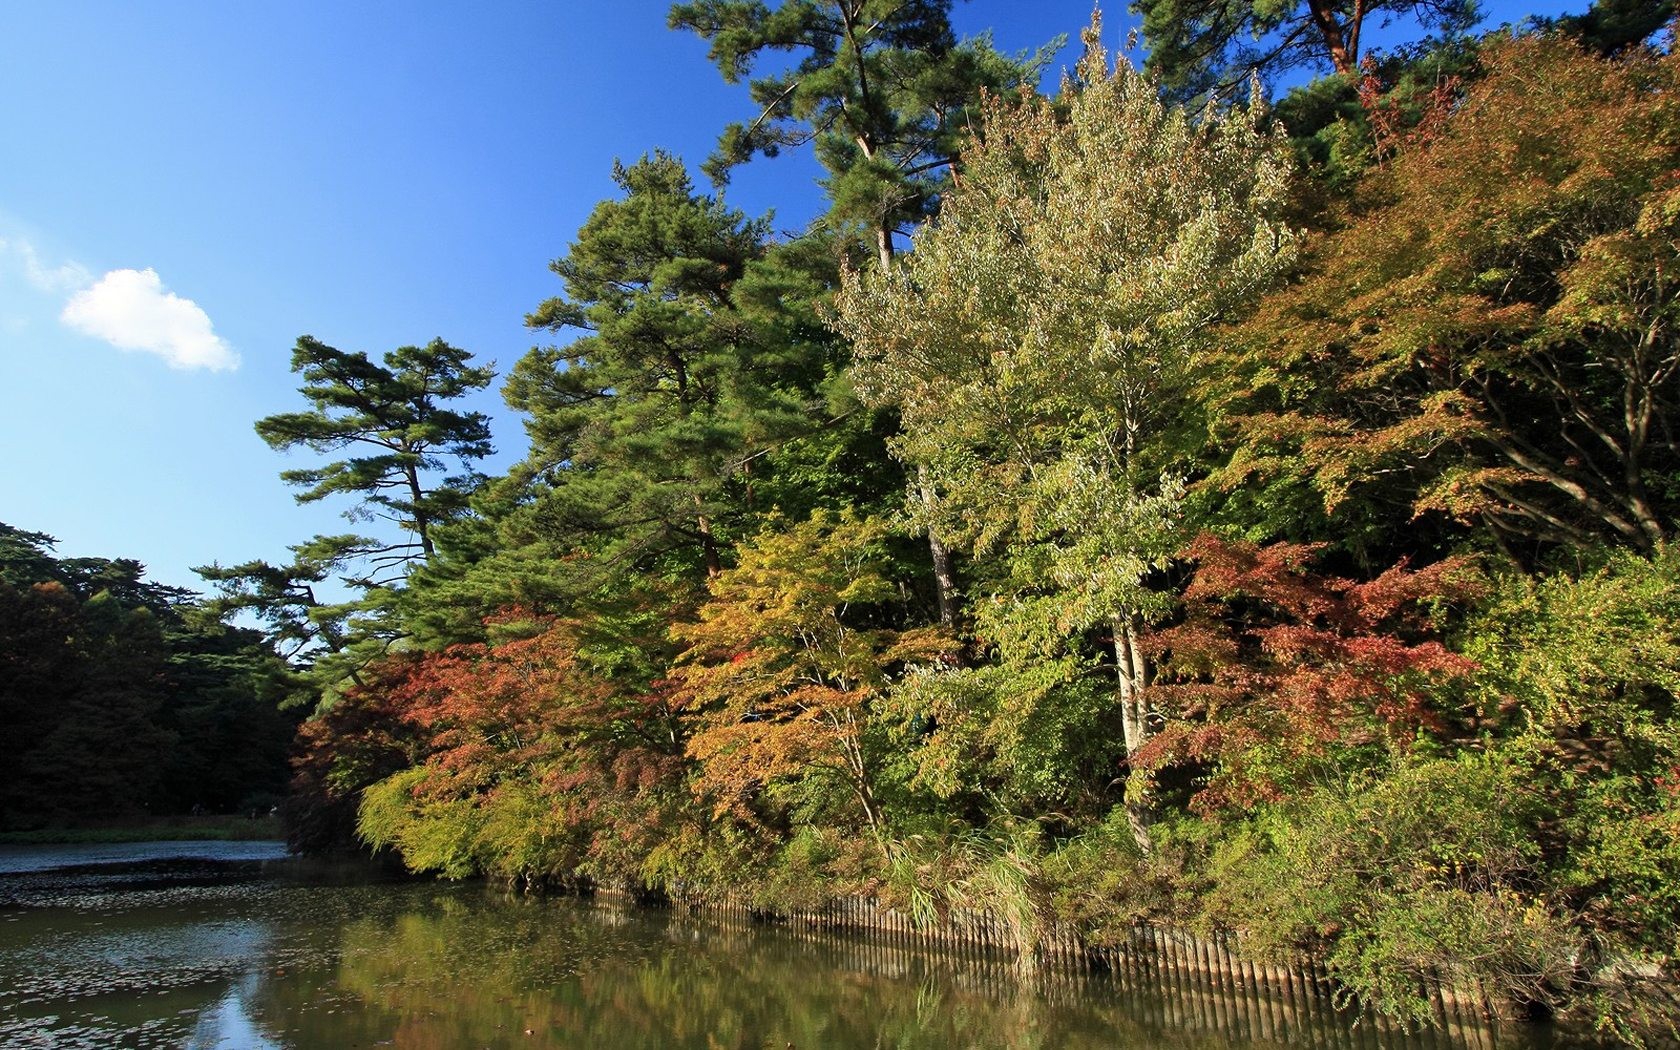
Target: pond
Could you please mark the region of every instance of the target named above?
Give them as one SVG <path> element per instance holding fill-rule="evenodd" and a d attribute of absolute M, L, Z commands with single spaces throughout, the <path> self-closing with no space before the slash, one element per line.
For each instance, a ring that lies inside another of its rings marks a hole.
<path fill-rule="evenodd" d="M 137 845 L 0 847 L 0 1047 L 64 1047 L 731 1048 L 1065 1048 L 1166 1047 L 1190 1050 L 1279 1046 L 1374 1048 L 1527 1048 L 1556 1045 L 1545 1032 L 1525 1028 L 1403 1034 L 1325 1010 L 1306 1015 L 1209 999 L 1166 987 L 1139 990 L 1103 978 L 1023 977 L 1007 960 L 959 959 L 864 938 L 807 933 L 571 899 L 512 896 L 482 885 L 382 880 L 367 868 L 288 859 L 275 843 L 150 843 Z"/>

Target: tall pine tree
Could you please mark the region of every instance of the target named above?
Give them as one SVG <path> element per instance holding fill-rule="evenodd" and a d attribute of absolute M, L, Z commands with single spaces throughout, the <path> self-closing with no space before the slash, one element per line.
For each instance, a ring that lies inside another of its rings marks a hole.
<path fill-rule="evenodd" d="M 562 548 L 583 549 L 629 564 L 692 565 L 711 575 L 722 569 L 728 523 L 742 507 L 745 460 L 752 450 L 807 425 L 810 391 L 797 382 L 801 371 L 782 359 L 780 346 L 761 344 L 732 299 L 738 282 L 764 250 L 767 226 L 696 192 L 680 160 L 660 152 L 613 173 L 624 196 L 599 203 L 566 256 L 552 264 L 565 292 L 544 302 L 526 320 L 535 329 L 582 333 L 569 344 L 536 348 L 515 366 L 504 391 L 511 406 L 529 414 L 530 455 L 514 476 L 531 486 L 534 528 Z"/>
<path fill-rule="evenodd" d="M 728 83 L 746 80 L 758 112 L 750 123 L 731 124 L 706 168 L 714 180 L 724 181 L 732 168 L 759 155 L 774 156 L 784 149 L 812 145 L 825 170 L 831 207 L 827 219 L 834 228 L 856 231 L 869 242 L 880 268 L 892 267 L 899 237 L 929 216 L 948 178 L 964 136 L 975 129 L 982 94 L 1006 92 L 1034 80 L 1045 55 L 1031 60 L 1001 56 L 986 39 L 958 43 L 950 25 L 951 0 L 788 0 L 773 10 L 758 0 L 700 0 L 672 5 L 670 26 L 691 30 L 710 42 L 710 56 Z M 950 627 L 957 615 L 956 583 L 948 549 L 937 531 L 928 534 L 942 622 Z M 778 73 L 752 77 L 757 61 L 777 51 L 796 55 L 798 60 Z M 924 504 L 934 504 L 937 495 L 925 470 L 918 470 L 918 494 Z"/>

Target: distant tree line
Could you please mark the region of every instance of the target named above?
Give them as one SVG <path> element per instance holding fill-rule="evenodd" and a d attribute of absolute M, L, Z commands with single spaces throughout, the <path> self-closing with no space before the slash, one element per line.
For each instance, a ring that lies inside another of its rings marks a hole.
<path fill-rule="evenodd" d="M 141 563 L 128 559 L 58 557 L 51 537 L 0 523 L 0 726 L 4 727 L 4 761 L 0 761 L 0 830 L 83 824 L 169 814 L 267 812 L 281 800 L 287 784 L 289 752 L 298 722 L 306 712 L 305 691 L 258 631 L 227 627 L 208 614 L 191 591 L 148 581 Z"/>

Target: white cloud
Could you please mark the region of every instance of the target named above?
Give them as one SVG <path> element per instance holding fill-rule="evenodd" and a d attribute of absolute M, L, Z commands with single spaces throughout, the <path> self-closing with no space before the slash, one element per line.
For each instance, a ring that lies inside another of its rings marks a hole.
<path fill-rule="evenodd" d="M 35 248 L 25 240 L 0 238 L 0 253 L 10 257 L 20 269 L 23 276 L 30 285 L 42 292 L 62 294 L 86 287 L 93 279 L 92 274 L 85 268 L 74 262 L 67 262 L 58 266 L 49 266 L 42 263 Z"/>
<path fill-rule="evenodd" d="M 225 341 L 215 334 L 210 318 L 196 303 L 167 291 L 155 270 L 122 269 L 111 271 L 70 297 L 59 319 L 70 328 L 103 340 L 120 349 L 150 352 L 163 358 L 172 368 L 230 370 L 238 366 L 239 358 Z"/>
<path fill-rule="evenodd" d="M 103 340 L 118 348 L 154 353 L 176 369 L 232 370 L 239 365 L 238 355 L 215 332 L 209 317 L 195 302 L 170 293 L 154 270 L 119 269 L 96 279 L 92 271 L 71 260 L 54 266 L 44 263 L 34 246 L 26 239 L 0 237 L 0 283 L 19 277 L 38 292 L 56 297 L 69 296 L 58 318 L 66 327 Z"/>

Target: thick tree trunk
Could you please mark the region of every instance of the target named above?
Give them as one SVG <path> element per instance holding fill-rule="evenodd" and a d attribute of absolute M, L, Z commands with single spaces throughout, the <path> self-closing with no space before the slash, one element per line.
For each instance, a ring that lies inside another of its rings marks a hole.
<path fill-rule="evenodd" d="M 1323 38 L 1326 51 L 1335 71 L 1342 74 L 1352 74 L 1358 67 L 1358 37 L 1365 6 L 1364 2 L 1356 2 L 1344 32 L 1343 25 L 1337 22 L 1335 5 L 1324 0 L 1309 0 L 1309 12 L 1311 19 Z"/>

